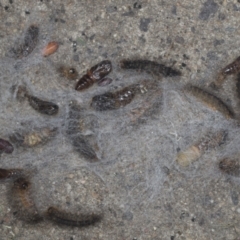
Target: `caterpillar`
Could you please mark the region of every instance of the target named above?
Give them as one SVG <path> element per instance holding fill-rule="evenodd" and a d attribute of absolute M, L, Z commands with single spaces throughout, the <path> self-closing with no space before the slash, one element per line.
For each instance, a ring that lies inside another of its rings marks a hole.
<path fill-rule="evenodd" d="M 16 48 L 12 48 L 10 51 L 13 55 L 16 58 L 20 58 L 28 56 L 34 49 L 38 43 L 39 29 L 37 26 L 33 25 L 30 25 L 25 34 L 25 36 L 23 42 L 19 44 Z"/>
<path fill-rule="evenodd" d="M 165 77 L 181 76 L 181 72 L 180 71 L 156 62 L 148 60 L 125 60 L 125 59 L 120 61 L 120 67 L 124 69 L 130 69 L 146 71 L 146 72 L 151 73 L 158 76 L 161 75 L 162 75 Z"/>
<path fill-rule="evenodd" d="M 219 74 L 217 79 L 214 83 L 214 86 L 219 87 L 221 86 L 228 75 L 232 75 L 237 74 L 240 72 L 240 56 L 238 57 L 232 62 L 222 69 Z"/>
<path fill-rule="evenodd" d="M 226 158 L 219 161 L 219 169 L 223 172 L 230 175 L 238 177 L 240 177 L 240 163 L 238 159 L 232 159 Z"/>
<path fill-rule="evenodd" d="M 90 87 L 96 82 L 100 80 L 110 73 L 112 69 L 112 65 L 110 61 L 109 60 L 105 60 L 90 68 L 85 75 L 80 78 L 75 87 L 75 90 L 80 91 L 84 90 Z"/>
<path fill-rule="evenodd" d="M 21 101 L 27 98 L 30 106 L 35 110 L 42 114 L 51 115 L 55 115 L 57 114 L 59 109 L 58 105 L 52 102 L 46 101 L 38 98 L 29 94 L 25 86 L 19 86 L 17 92 L 17 99 L 19 99 Z"/>
<path fill-rule="evenodd" d="M 0 153 L 4 153 L 2 152 L 9 154 L 13 152 L 14 148 L 12 144 L 8 141 L 0 138 Z"/>
<path fill-rule="evenodd" d="M 72 67 L 62 65 L 58 67 L 57 70 L 60 74 L 61 76 L 66 78 L 70 80 L 74 80 L 77 79 L 78 75 L 78 73 L 76 69 Z"/>
<path fill-rule="evenodd" d="M 13 183 L 13 185 L 10 191 L 9 197 L 10 203 L 15 214 L 15 216 L 21 220 L 31 223 L 39 222 L 42 218 L 38 212 L 32 197 L 32 185 L 30 181 L 25 177 L 18 177 Z"/>
<path fill-rule="evenodd" d="M 45 127 L 36 130 L 32 132 L 27 132 L 17 131 L 13 134 L 9 136 L 9 138 L 13 144 L 14 143 L 18 148 L 19 146 L 26 147 L 34 147 L 40 144 L 43 144 L 50 140 L 51 138 L 55 136 L 57 132 L 57 128 L 51 128 Z"/>
<path fill-rule="evenodd" d="M 186 167 L 195 161 L 203 155 L 207 150 L 212 149 L 221 145 L 225 142 L 227 134 L 227 132 L 223 130 L 215 133 L 210 132 L 207 134 L 196 143 L 185 150 L 178 153 L 177 156 L 176 160 L 179 165 Z"/>
<path fill-rule="evenodd" d="M 95 223 L 100 221 L 102 218 L 102 216 L 98 214 L 91 213 L 89 214 L 82 214 L 78 215 L 76 214 L 68 213 L 55 207 L 49 207 L 46 213 L 46 218 L 58 224 L 63 225 L 77 227 L 83 227 L 95 224 Z"/>
<path fill-rule="evenodd" d="M 103 94 L 94 96 L 92 99 L 91 106 L 94 109 L 98 111 L 102 111 L 120 109 L 118 108 L 123 107 L 130 103 L 134 98 L 137 93 L 140 93 L 145 91 L 144 86 L 141 84 L 133 84 L 131 85 L 126 87 L 118 91 L 114 92 L 107 92 Z"/>
<path fill-rule="evenodd" d="M 202 89 L 195 86 L 186 86 L 183 91 L 192 95 L 202 102 L 206 106 L 214 111 L 218 111 L 219 112 L 228 119 L 230 118 L 234 118 L 234 114 L 229 108 L 222 100 L 215 96 L 210 93 L 209 93 Z"/>

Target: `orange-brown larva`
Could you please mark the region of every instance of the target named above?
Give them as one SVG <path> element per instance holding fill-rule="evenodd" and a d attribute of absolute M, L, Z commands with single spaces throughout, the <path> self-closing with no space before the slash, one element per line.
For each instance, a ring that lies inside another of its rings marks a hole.
<path fill-rule="evenodd" d="M 42 52 L 42 54 L 45 58 L 46 57 L 56 52 L 59 46 L 58 42 L 54 41 L 50 42 L 45 46 L 45 47 Z"/>
<path fill-rule="evenodd" d="M 219 146 L 225 142 L 225 140 L 227 132 L 222 130 L 215 133 L 211 133 L 211 132 L 207 134 L 203 137 L 196 143 L 185 150 L 178 153 L 177 156 L 176 160 L 178 164 L 184 167 L 188 166 L 202 156 L 208 149 L 212 149 Z"/>
<path fill-rule="evenodd" d="M 21 220 L 31 223 L 37 222 L 43 219 L 42 218 L 41 216 L 40 216 L 33 200 L 32 191 L 32 185 L 28 178 L 27 178 L 23 176 L 18 178 L 13 182 L 13 185 L 10 191 L 9 198 L 9 199 L 11 206 L 16 214 L 14 215 Z"/>

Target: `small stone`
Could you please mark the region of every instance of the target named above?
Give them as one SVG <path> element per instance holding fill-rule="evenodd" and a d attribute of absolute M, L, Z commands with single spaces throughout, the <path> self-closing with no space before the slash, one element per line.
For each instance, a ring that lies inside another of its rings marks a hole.
<path fill-rule="evenodd" d="M 131 221 L 133 219 L 133 215 L 132 212 L 125 212 L 124 214 L 123 212 L 122 219 L 124 220 Z"/>
<path fill-rule="evenodd" d="M 77 54 L 73 56 L 73 60 L 77 62 L 79 62 L 79 56 Z"/>
<path fill-rule="evenodd" d="M 206 21 L 207 20 L 211 17 L 209 16 L 214 16 L 217 11 L 219 7 L 217 3 L 216 3 L 212 0 L 207 0 L 203 5 L 199 14 L 199 19 L 202 20 Z"/>
<path fill-rule="evenodd" d="M 148 31 L 148 27 L 151 21 L 151 18 L 141 18 L 140 21 L 140 26 L 139 27 L 141 31 L 146 32 Z"/>

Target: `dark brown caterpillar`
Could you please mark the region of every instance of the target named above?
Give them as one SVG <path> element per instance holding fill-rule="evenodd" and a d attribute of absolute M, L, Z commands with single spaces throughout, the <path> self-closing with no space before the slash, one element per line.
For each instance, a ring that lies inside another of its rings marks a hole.
<path fill-rule="evenodd" d="M 78 75 L 78 73 L 76 69 L 72 67 L 61 65 L 61 66 L 57 68 L 59 69 L 57 69 L 61 76 L 66 78 L 70 80 L 74 80 L 77 79 Z"/>
<path fill-rule="evenodd" d="M 237 58 L 231 63 L 224 68 L 223 68 L 219 74 L 217 79 L 214 84 L 214 86 L 219 87 L 221 86 L 228 75 L 232 75 L 236 74 L 240 72 L 240 56 Z"/>
<path fill-rule="evenodd" d="M 0 153 L 4 153 L 2 152 L 9 154 L 13 152 L 14 148 L 12 144 L 8 141 L 0 138 Z"/>
<path fill-rule="evenodd" d="M 49 207 L 46 213 L 46 217 L 50 220 L 58 224 L 69 226 L 78 227 L 83 227 L 95 224 L 95 223 L 100 221 L 102 218 L 102 216 L 97 214 L 92 213 L 88 214 L 78 214 L 80 215 L 64 212 L 66 211 L 59 210 L 58 208 L 54 207 Z"/>
<path fill-rule="evenodd" d="M 18 148 L 19 146 L 26 147 L 34 147 L 40 144 L 43 144 L 50 140 L 51 138 L 55 136 L 57 132 L 57 128 L 52 128 L 44 127 L 46 128 L 41 128 L 36 130 L 32 132 L 25 132 L 17 131 L 13 134 L 9 136 L 9 138 Z"/>
<path fill-rule="evenodd" d="M 219 169 L 223 172 L 233 176 L 240 177 L 240 163 L 238 159 L 234 159 L 224 158 L 226 159 L 222 159 L 219 163 Z"/>
<path fill-rule="evenodd" d="M 50 102 L 42 100 L 36 97 L 29 94 L 25 86 L 19 86 L 17 92 L 17 100 L 18 98 L 21 102 L 24 98 L 27 98 L 29 103 L 31 107 L 37 111 L 42 114 L 50 115 L 54 115 L 58 113 L 59 108 L 57 104 Z"/>
<path fill-rule="evenodd" d="M 14 47 L 11 51 L 13 54 L 15 58 L 20 58 L 28 56 L 34 49 L 36 46 L 38 42 L 39 29 L 37 26 L 33 25 L 31 25 L 27 30 L 23 41 L 20 45 L 15 48 Z"/>
<path fill-rule="evenodd" d="M 180 71 L 156 62 L 148 60 L 125 60 L 125 59 L 120 62 L 120 64 L 121 68 L 126 69 L 132 69 L 145 71 L 149 73 L 151 73 L 158 76 L 161 75 L 165 76 L 166 77 L 181 76 L 181 72 Z"/>
<path fill-rule="evenodd" d="M 236 79 L 237 81 L 236 83 L 237 95 L 240 100 L 240 74 L 238 74 Z"/>
<path fill-rule="evenodd" d="M 198 142 L 191 146 L 185 150 L 178 153 L 176 161 L 178 162 L 178 164 L 185 167 L 189 165 L 193 162 L 195 161 L 203 155 L 208 149 L 212 149 L 223 144 L 225 142 L 227 134 L 226 131 L 218 131 L 220 132 L 213 133 L 209 133 L 198 141 Z"/>
<path fill-rule="evenodd" d="M 34 223 L 39 221 L 43 219 L 42 218 L 39 214 L 37 209 L 32 198 L 32 187 L 31 183 L 28 179 L 24 177 L 20 177 L 14 181 L 13 185 L 10 191 L 9 198 L 15 216 L 21 220 L 31 223 Z"/>
<path fill-rule="evenodd" d="M 0 168 L 0 180 L 5 179 L 13 178 L 18 177 L 23 174 L 23 170 L 21 169 L 4 169 Z"/>
<path fill-rule="evenodd" d="M 221 113 L 227 118 L 234 118 L 234 114 L 233 113 L 225 103 L 220 99 L 210 93 L 206 92 L 206 91 L 199 88 L 195 86 L 189 86 L 185 87 L 184 91 L 194 96 L 209 108 L 213 110 L 213 111 L 217 111 Z"/>
<path fill-rule="evenodd" d="M 120 90 L 116 92 L 109 92 L 99 95 L 97 95 L 92 98 L 91 107 L 98 111 L 113 110 L 118 109 L 125 106 L 131 102 L 137 93 L 139 93 L 143 90 L 144 91 L 141 84 L 133 84 Z"/>
<path fill-rule="evenodd" d="M 91 69 L 87 71 L 87 74 L 80 78 L 76 85 L 75 90 L 80 91 L 84 90 L 90 87 L 96 82 L 100 80 L 110 73 L 112 69 L 112 65 L 110 61 L 108 60 L 104 60 L 91 68 Z"/>

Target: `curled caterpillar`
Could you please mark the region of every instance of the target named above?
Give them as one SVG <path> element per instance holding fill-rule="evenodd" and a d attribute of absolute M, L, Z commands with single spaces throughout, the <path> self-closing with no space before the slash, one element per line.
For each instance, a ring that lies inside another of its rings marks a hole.
<path fill-rule="evenodd" d="M 39 221 L 43 219 L 42 218 L 39 214 L 32 197 L 32 185 L 28 178 L 22 177 L 18 177 L 13 183 L 13 185 L 10 191 L 9 198 L 12 207 L 16 217 L 22 220 L 30 223 L 34 223 Z"/>
<path fill-rule="evenodd" d="M 62 66 L 58 67 L 57 71 L 61 74 L 60 75 L 70 80 L 74 80 L 77 79 L 78 75 L 78 73 L 76 69 L 72 67 L 61 65 Z"/>
<path fill-rule="evenodd" d="M 39 29 L 37 26 L 33 25 L 32 25 L 27 29 L 23 42 L 19 44 L 19 45 L 12 49 L 11 50 L 12 53 L 15 58 L 20 58 L 28 56 L 34 49 L 36 46 L 38 42 Z"/>
<path fill-rule="evenodd" d="M 97 95 L 92 98 L 91 107 L 96 110 L 99 111 L 113 110 L 118 109 L 125 106 L 130 103 L 134 98 L 137 93 L 141 93 L 145 91 L 145 86 L 141 84 L 133 84 L 131 85 L 126 87 L 118 91 L 114 92 L 109 92 L 99 95 Z"/>
<path fill-rule="evenodd" d="M 17 147 L 21 146 L 24 147 L 34 147 L 40 144 L 43 144 L 50 140 L 51 138 L 55 136 L 57 132 L 57 128 L 52 128 L 44 127 L 46 128 L 41 128 L 36 130 L 32 132 L 21 132 L 20 130 L 9 136 L 9 138 L 13 144 L 14 143 Z"/>
<path fill-rule="evenodd" d="M 185 86 L 184 92 L 188 93 L 192 95 L 202 102 L 206 106 L 214 111 L 218 111 L 228 119 L 230 118 L 234 118 L 234 114 L 233 113 L 225 103 L 220 99 L 210 93 L 206 92 L 206 91 L 199 88 L 195 86 L 187 86 L 186 88 Z"/>
<path fill-rule="evenodd" d="M 8 141 L 0 138 L 0 153 L 4 153 L 2 152 L 9 154 L 13 152 L 14 148 L 12 144 Z"/>
<path fill-rule="evenodd" d="M 141 70 L 150 73 L 152 73 L 157 76 L 162 75 L 166 77 L 181 76 L 181 72 L 180 71 L 156 62 L 148 60 L 125 60 L 125 59 L 120 62 L 120 67 L 124 69 L 130 69 Z"/>
<path fill-rule="evenodd" d="M 178 164 L 185 167 L 189 165 L 195 161 L 203 155 L 207 150 L 212 149 L 221 145 L 224 143 L 227 135 L 226 131 L 222 131 L 224 130 L 213 133 L 209 133 L 202 138 L 196 143 L 185 150 L 181 152 L 178 153 L 177 156 L 176 160 Z"/>
<path fill-rule="evenodd" d="M 112 69 L 112 65 L 110 61 L 109 60 L 105 60 L 101 62 L 94 66 L 89 70 L 87 72 L 84 76 L 80 78 L 76 85 L 75 90 L 80 91 L 84 90 L 90 87 L 96 82 L 100 80 L 110 73 Z"/>
<path fill-rule="evenodd" d="M 49 207 L 46 213 L 46 218 L 58 224 L 69 226 L 78 227 L 83 227 L 95 224 L 95 223 L 100 221 L 102 218 L 102 216 L 98 214 L 91 213 L 87 214 L 78 214 L 80 215 L 64 212 L 66 211 L 59 210 L 58 208 L 54 207 Z"/>
<path fill-rule="evenodd" d="M 37 111 L 42 114 L 50 115 L 54 115 L 58 113 L 59 108 L 57 104 L 47 101 L 45 101 L 29 94 L 25 86 L 19 86 L 17 92 L 17 99 L 19 99 L 21 101 L 27 98 L 29 103 L 31 107 Z"/>
<path fill-rule="evenodd" d="M 232 159 L 227 158 L 220 160 L 219 165 L 219 169 L 223 172 L 233 176 L 240 177 L 240 163 L 238 159 Z"/>
<path fill-rule="evenodd" d="M 6 179 L 19 177 L 19 176 L 23 174 L 23 170 L 21 169 L 4 169 L 0 168 L 0 180 Z"/>

